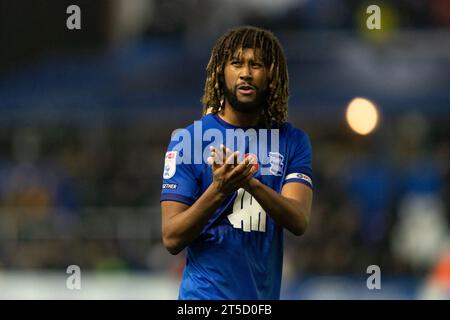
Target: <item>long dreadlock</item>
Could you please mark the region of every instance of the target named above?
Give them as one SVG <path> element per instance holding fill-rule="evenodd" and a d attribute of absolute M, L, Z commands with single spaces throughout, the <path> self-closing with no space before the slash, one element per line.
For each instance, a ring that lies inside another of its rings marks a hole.
<path fill-rule="evenodd" d="M 203 114 L 212 113 L 216 114 L 221 110 L 222 106 L 224 93 L 223 88 L 225 84 L 224 77 L 224 69 L 227 62 L 237 51 L 248 48 L 259 49 L 263 61 L 265 66 L 268 70 L 269 75 L 268 98 L 263 110 L 263 125 L 268 128 L 281 124 L 287 120 L 287 106 L 289 94 L 288 83 L 288 74 L 285 56 L 281 46 L 274 34 L 269 31 L 250 26 L 244 26 L 230 30 L 219 39 L 212 50 L 210 59 L 207 66 L 207 75 L 202 102 L 204 106 L 203 110 Z"/>

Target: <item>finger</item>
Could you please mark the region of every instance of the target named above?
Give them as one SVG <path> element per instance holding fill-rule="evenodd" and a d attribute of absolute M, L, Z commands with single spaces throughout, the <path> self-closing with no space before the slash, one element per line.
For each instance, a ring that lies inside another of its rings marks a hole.
<path fill-rule="evenodd" d="M 207 160 L 208 164 L 212 167 L 213 171 L 218 169 L 219 167 L 220 169 L 220 165 L 217 164 L 215 158 L 212 156 L 208 157 Z"/>
<path fill-rule="evenodd" d="M 254 176 L 255 172 L 255 170 L 253 166 L 252 167 L 251 165 L 250 170 L 243 175 L 244 176 L 242 182 L 245 182 L 249 180 Z"/>
<path fill-rule="evenodd" d="M 248 174 L 251 170 L 254 170 L 254 166 L 251 164 L 251 160 L 244 160 L 245 169 L 243 173 L 244 175 Z"/>
<path fill-rule="evenodd" d="M 252 162 L 251 158 L 246 158 L 239 164 L 242 164 L 245 168 L 252 167 L 251 160 Z"/>
<path fill-rule="evenodd" d="M 227 149 L 223 143 L 221 146 L 221 148 L 222 154 L 221 152 L 222 158 L 222 164 L 225 163 L 227 162 L 224 160 L 226 160 L 228 156 L 227 153 Z"/>
<path fill-rule="evenodd" d="M 208 158 L 208 162 L 211 165 L 216 169 L 221 166 L 221 162 L 218 156 L 217 151 L 214 147 L 210 147 L 211 152 L 210 155 L 211 156 Z M 212 162 L 211 164 L 210 162 L 211 160 L 209 160 L 209 158 L 213 158 L 212 159 Z"/>
<path fill-rule="evenodd" d="M 217 150 L 216 148 L 212 147 L 212 150 L 210 156 L 213 157 L 215 166 L 219 166 L 223 164 L 223 161 L 221 156 L 220 155 L 221 151 Z"/>
<path fill-rule="evenodd" d="M 214 163 L 217 163 L 217 153 L 214 151 L 213 150 L 210 154 L 210 157 L 212 157 L 214 161 Z"/>
<path fill-rule="evenodd" d="M 248 173 L 253 166 L 252 166 L 250 162 L 251 160 L 247 158 L 237 166 L 235 168 L 236 173 L 241 175 L 244 174 Z"/>
<path fill-rule="evenodd" d="M 235 167 L 228 177 L 232 178 L 237 177 L 248 174 L 248 173 L 252 168 L 253 166 L 249 164 L 248 160 L 246 159 L 245 161 Z"/>
<path fill-rule="evenodd" d="M 235 185 L 240 185 L 244 184 L 253 178 L 253 177 L 255 173 L 255 169 L 251 165 L 250 169 L 243 174 L 236 176 L 232 182 Z"/>
<path fill-rule="evenodd" d="M 213 155 L 216 164 L 221 165 L 223 164 L 222 149 L 222 145 L 218 148 L 211 146 L 210 149 L 210 153 L 212 157 Z"/>
<path fill-rule="evenodd" d="M 218 162 L 216 161 L 217 155 L 217 150 L 214 146 L 210 146 L 210 156 L 214 158 L 215 162 Z"/>
<path fill-rule="evenodd" d="M 227 148 L 225 148 L 225 152 L 226 152 L 225 158 L 227 158 L 231 153 L 232 155 L 232 153 L 231 149 Z"/>
<path fill-rule="evenodd" d="M 227 168 L 228 169 L 233 168 L 236 163 L 237 165 L 237 159 L 239 155 L 239 151 L 235 151 L 237 152 L 232 153 L 227 159 L 225 163 L 225 165 Z"/>
<path fill-rule="evenodd" d="M 221 147 L 224 162 L 225 164 L 226 160 L 232 153 L 231 149 L 227 148 L 226 146 L 222 144 Z"/>
<path fill-rule="evenodd" d="M 241 182 L 243 184 L 247 183 L 248 182 L 254 177 L 256 170 L 252 167 L 248 174 L 245 177 Z"/>

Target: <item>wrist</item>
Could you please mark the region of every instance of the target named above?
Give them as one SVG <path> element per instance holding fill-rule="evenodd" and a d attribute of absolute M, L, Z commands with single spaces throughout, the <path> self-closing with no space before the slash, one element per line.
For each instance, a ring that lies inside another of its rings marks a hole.
<path fill-rule="evenodd" d="M 250 193 L 254 192 L 254 190 L 258 187 L 261 182 L 255 178 L 253 176 L 253 178 L 249 180 L 247 184 L 243 187 L 246 191 Z"/>
<path fill-rule="evenodd" d="M 219 200 L 222 201 L 227 197 L 227 195 L 222 189 L 220 186 L 220 183 L 213 181 L 210 186 L 210 188 L 215 197 Z"/>

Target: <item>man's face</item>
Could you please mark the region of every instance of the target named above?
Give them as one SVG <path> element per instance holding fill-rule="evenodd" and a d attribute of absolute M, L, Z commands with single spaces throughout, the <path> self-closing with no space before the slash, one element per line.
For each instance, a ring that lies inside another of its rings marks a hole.
<path fill-rule="evenodd" d="M 225 79 L 224 93 L 226 101 L 237 111 L 245 113 L 251 113 L 262 109 L 267 102 L 268 71 L 260 57 L 256 55 L 254 49 L 243 49 L 239 57 L 238 52 L 226 63 L 224 71 L 224 81 Z"/>

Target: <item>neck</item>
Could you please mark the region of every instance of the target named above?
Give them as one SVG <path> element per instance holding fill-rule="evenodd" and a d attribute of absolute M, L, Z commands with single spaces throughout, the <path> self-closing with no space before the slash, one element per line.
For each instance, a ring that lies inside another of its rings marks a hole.
<path fill-rule="evenodd" d="M 237 127 L 253 127 L 258 125 L 260 121 L 261 116 L 261 111 L 257 111 L 250 113 L 244 113 L 234 110 L 228 102 L 225 103 L 223 110 L 217 114 L 225 121 Z"/>

